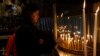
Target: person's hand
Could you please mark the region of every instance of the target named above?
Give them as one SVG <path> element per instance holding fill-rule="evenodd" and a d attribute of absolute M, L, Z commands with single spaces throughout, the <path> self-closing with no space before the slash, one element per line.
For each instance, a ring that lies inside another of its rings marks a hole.
<path fill-rule="evenodd" d="M 44 39 L 40 38 L 39 41 L 39 43 L 40 45 L 44 43 Z"/>

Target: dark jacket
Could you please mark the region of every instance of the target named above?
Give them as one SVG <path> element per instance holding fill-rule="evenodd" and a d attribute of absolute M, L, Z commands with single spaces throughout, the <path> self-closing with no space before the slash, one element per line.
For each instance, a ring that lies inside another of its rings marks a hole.
<path fill-rule="evenodd" d="M 31 24 L 26 24 L 22 25 L 18 30 L 17 28 L 16 35 L 16 44 L 17 52 L 18 56 L 32 56 L 37 55 L 35 56 L 40 56 L 40 54 L 46 53 L 50 53 L 54 47 L 55 43 L 53 33 L 51 31 L 47 32 L 45 31 L 41 31 L 36 28 Z"/>

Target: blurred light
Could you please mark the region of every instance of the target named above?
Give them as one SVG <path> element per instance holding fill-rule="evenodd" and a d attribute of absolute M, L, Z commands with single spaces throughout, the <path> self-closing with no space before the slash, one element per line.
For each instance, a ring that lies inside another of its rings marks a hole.
<path fill-rule="evenodd" d="M 69 29 L 68 32 L 71 32 Z"/>
<path fill-rule="evenodd" d="M 70 19 L 70 17 L 67 18 Z"/>
<path fill-rule="evenodd" d="M 86 4 L 85 0 L 84 0 L 83 7 L 84 9 L 86 5 Z"/>
<path fill-rule="evenodd" d="M 13 4 L 12 9 L 15 10 L 17 9 L 15 4 L 14 6 Z"/>
<path fill-rule="evenodd" d="M 86 43 L 88 43 L 88 40 L 86 40 Z"/>
<path fill-rule="evenodd" d="M 68 36 L 70 36 L 70 33 L 68 33 Z"/>
<path fill-rule="evenodd" d="M 84 40 L 84 37 L 80 38 L 83 40 Z"/>
<path fill-rule="evenodd" d="M 89 33 L 88 35 L 87 33 L 87 37 L 90 37 Z"/>
<path fill-rule="evenodd" d="M 81 42 L 84 43 L 84 41 Z"/>
<path fill-rule="evenodd" d="M 76 41 L 77 40 L 74 40 L 74 44 Z"/>
<path fill-rule="evenodd" d="M 64 30 L 66 27 L 67 26 L 64 26 Z"/>
<path fill-rule="evenodd" d="M 80 31 L 77 31 L 78 34 L 80 34 Z"/>
<path fill-rule="evenodd" d="M 70 41 L 73 41 L 73 38 L 70 38 Z"/>
<path fill-rule="evenodd" d="M 61 37 L 64 35 L 60 34 L 60 38 Z"/>
<path fill-rule="evenodd" d="M 80 41 L 78 38 L 78 43 Z"/>
<path fill-rule="evenodd" d="M 99 9 L 99 5 L 96 11 L 97 14 L 99 10 Z"/>
<path fill-rule="evenodd" d="M 75 29 L 78 29 L 78 26 L 74 26 Z"/>
<path fill-rule="evenodd" d="M 61 13 L 61 17 L 63 17 L 63 13 Z"/>
<path fill-rule="evenodd" d="M 74 32 L 73 34 L 75 35 L 77 33 Z"/>
<path fill-rule="evenodd" d="M 59 18 L 58 14 L 57 17 L 58 18 Z"/>
<path fill-rule="evenodd" d="M 76 37 L 78 37 L 77 33 L 75 36 Z"/>
<path fill-rule="evenodd" d="M 93 36 L 91 34 L 91 39 L 93 39 Z"/>

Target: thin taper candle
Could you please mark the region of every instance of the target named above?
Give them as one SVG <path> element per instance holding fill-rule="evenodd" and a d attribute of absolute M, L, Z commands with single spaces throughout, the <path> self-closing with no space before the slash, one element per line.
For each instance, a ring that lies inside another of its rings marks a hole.
<path fill-rule="evenodd" d="M 96 52 L 97 42 L 96 44 L 97 40 L 97 16 L 99 9 L 99 7 L 98 7 L 95 13 L 95 17 L 94 28 L 94 36 L 93 49 L 93 56 L 96 56 Z"/>
<path fill-rule="evenodd" d="M 56 11 L 56 3 L 53 4 L 53 8 L 54 18 L 54 34 L 55 40 L 57 43 L 57 22 Z"/>
<path fill-rule="evenodd" d="M 84 0 L 83 7 L 83 31 L 84 43 L 84 56 L 87 56 L 87 52 L 86 41 L 86 21 L 85 12 L 85 8 L 86 4 L 85 0 Z"/>

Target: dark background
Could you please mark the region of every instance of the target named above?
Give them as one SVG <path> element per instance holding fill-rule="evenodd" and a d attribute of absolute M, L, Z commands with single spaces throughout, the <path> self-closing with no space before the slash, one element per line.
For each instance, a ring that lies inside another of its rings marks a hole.
<path fill-rule="evenodd" d="M 45 17 L 49 17 L 47 16 L 52 17 L 53 17 L 53 13 L 52 9 L 53 11 L 52 6 L 55 2 L 56 3 L 57 9 L 57 14 L 61 14 L 59 13 L 64 12 L 70 13 L 67 15 L 70 15 L 79 14 L 77 15 L 81 14 L 83 3 L 84 0 L 24 0 L 25 1 L 21 0 L 20 0 L 22 3 L 27 4 L 27 1 L 30 3 L 37 3 L 41 8 L 41 16 Z M 87 12 L 88 10 L 92 11 L 91 8 L 92 10 L 93 3 L 98 2 L 100 1 L 100 0 L 86 0 L 87 6 L 86 5 L 87 9 Z M 88 13 L 89 13 L 90 12 L 88 12 Z"/>

